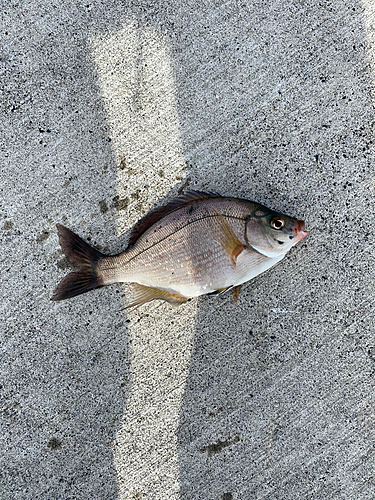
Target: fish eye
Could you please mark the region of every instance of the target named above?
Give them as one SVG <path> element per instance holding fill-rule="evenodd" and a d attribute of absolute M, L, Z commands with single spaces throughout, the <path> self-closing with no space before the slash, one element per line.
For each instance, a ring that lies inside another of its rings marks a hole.
<path fill-rule="evenodd" d="M 273 219 L 272 219 L 270 223 L 271 227 L 277 230 L 278 230 L 282 229 L 285 225 L 285 221 L 282 219 L 278 217 L 277 217 Z"/>

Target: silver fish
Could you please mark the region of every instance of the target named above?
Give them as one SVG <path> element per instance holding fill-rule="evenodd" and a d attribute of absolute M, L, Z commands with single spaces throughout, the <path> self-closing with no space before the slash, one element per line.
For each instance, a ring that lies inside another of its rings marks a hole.
<path fill-rule="evenodd" d="M 60 282 L 51 299 L 55 301 L 67 299 L 96 288 L 118 282 L 133 283 L 135 295 L 133 302 L 126 307 L 136 307 L 156 299 L 164 300 L 173 304 L 182 304 L 190 298 L 206 294 L 217 294 L 232 289 L 235 303 L 242 284 L 277 264 L 293 246 L 309 234 L 304 229 L 304 222 L 276 212 L 249 200 L 223 197 L 216 194 L 193 191 L 174 199 L 165 206 L 152 211 L 137 223 L 131 232 L 127 249 L 118 255 L 107 256 L 92 248 L 73 232 L 57 223 L 60 245 L 70 263 L 77 267 L 77 271 L 70 273 Z"/>

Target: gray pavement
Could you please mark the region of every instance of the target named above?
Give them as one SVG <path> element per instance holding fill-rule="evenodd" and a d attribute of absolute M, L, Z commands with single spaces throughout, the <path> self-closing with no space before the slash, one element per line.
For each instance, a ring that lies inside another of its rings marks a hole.
<path fill-rule="evenodd" d="M 126 500 L 375 499 L 375 429 L 374 212 L 375 190 L 374 141 L 375 11 L 372 0 L 300 1 L 277 0 L 186 2 L 42 1 L 1 2 L 1 120 L 0 277 L 1 289 L 0 362 L 0 500 L 69 499 Z M 111 286 L 62 303 L 50 303 L 52 291 L 69 267 L 58 246 L 55 223 L 63 223 L 105 252 L 116 253 L 125 247 L 129 228 L 149 210 L 187 189 L 202 189 L 252 199 L 306 221 L 311 234 L 276 267 L 245 286 L 235 307 L 230 295 L 196 300 L 178 308 L 157 301 L 132 312 L 118 312 L 130 294 L 127 286 Z"/>

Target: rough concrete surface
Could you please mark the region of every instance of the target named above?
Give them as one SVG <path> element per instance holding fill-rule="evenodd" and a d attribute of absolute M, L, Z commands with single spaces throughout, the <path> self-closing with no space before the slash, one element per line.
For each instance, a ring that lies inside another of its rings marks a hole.
<path fill-rule="evenodd" d="M 372 0 L 133 1 L 93 0 L 4 0 L 1 5 L 1 188 L 0 211 L 1 265 L 0 500 L 59 499 L 136 500 L 375 499 L 375 429 L 374 212 L 375 190 L 374 137 L 375 11 Z M 132 312 L 118 312 L 129 298 L 129 288 L 118 285 L 104 288 L 62 303 L 50 303 L 51 291 L 70 268 L 59 249 L 55 223 L 63 223 L 105 252 L 116 253 L 125 247 L 129 229 L 143 214 L 189 188 L 252 199 L 306 221 L 310 234 L 276 267 L 245 286 L 235 307 L 231 295 L 195 300 L 178 308 L 157 301 Z"/>

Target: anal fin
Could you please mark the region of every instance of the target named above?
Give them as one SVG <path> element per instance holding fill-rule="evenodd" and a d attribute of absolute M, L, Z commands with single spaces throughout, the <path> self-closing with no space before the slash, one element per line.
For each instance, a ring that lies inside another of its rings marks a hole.
<path fill-rule="evenodd" d="M 127 306 L 120 310 L 136 308 L 148 302 L 155 300 L 162 300 L 174 305 L 179 305 L 185 303 L 189 298 L 178 294 L 174 294 L 166 291 L 138 284 L 139 283 L 132 283 L 133 288 L 134 292 L 134 300 Z"/>

